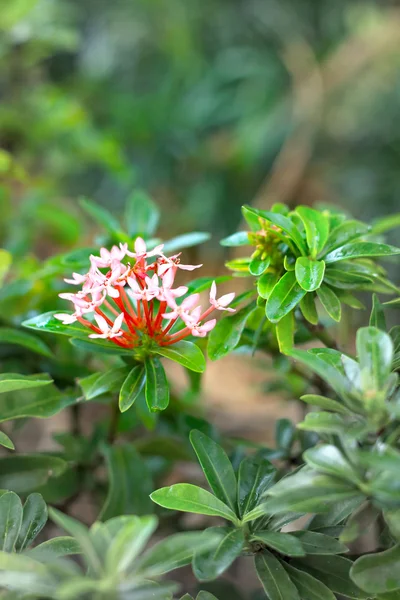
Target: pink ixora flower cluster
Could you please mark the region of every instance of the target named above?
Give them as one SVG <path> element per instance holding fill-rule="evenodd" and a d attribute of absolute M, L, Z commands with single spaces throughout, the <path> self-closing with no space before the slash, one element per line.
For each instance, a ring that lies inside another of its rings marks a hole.
<path fill-rule="evenodd" d="M 55 314 L 56 318 L 67 324 L 77 321 L 86 326 L 93 332 L 88 337 L 108 339 L 125 348 L 135 348 L 143 344 L 146 339 L 152 338 L 157 344 L 167 346 L 179 341 L 190 335 L 203 338 L 217 324 L 215 319 L 205 320 L 215 310 L 235 311 L 228 307 L 236 294 L 230 293 L 217 299 L 215 281 L 211 286 L 209 306 L 204 312 L 199 303 L 200 295 L 195 293 L 178 302 L 177 300 L 186 294 L 189 289 L 185 286 L 172 287 L 178 269 L 191 271 L 203 265 L 185 265 L 180 263 L 180 254 L 167 258 L 163 253 L 163 244 L 148 252 L 144 240 L 137 237 L 133 252 L 129 251 L 126 243 L 108 250 L 101 247 L 100 256 L 90 256 L 90 271 L 84 275 L 74 273 L 72 279 L 64 279 L 68 283 L 81 286 L 81 290 L 76 293 L 61 293 L 60 297 L 71 301 L 74 306 L 74 314 Z M 184 325 L 173 332 L 173 328 L 180 318 Z M 87 318 L 91 313 L 94 318 L 94 323 Z"/>

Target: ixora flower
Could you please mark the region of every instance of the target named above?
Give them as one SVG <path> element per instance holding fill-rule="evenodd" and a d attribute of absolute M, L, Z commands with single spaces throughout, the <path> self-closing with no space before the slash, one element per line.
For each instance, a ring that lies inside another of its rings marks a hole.
<path fill-rule="evenodd" d="M 179 301 L 189 290 L 186 286 L 174 286 L 174 280 L 178 269 L 193 270 L 203 265 L 181 265 L 179 255 L 165 257 L 162 244 L 149 252 L 143 239 L 137 238 L 133 252 L 129 251 L 126 243 L 113 247 L 110 251 L 104 248 L 100 248 L 100 256 L 90 256 L 90 270 L 84 275 L 74 273 L 71 279 L 64 280 L 72 285 L 81 285 L 82 289 L 74 293 L 61 293 L 61 298 L 71 301 L 74 307 L 74 314 L 58 313 L 53 316 L 64 324 L 69 325 L 77 321 L 90 330 L 88 337 L 109 340 L 124 349 L 137 349 L 148 348 L 155 344 L 159 347 L 170 346 L 190 336 L 203 337 L 216 325 L 216 319 L 207 319 L 214 310 L 235 311 L 227 306 L 234 300 L 235 293 L 229 293 L 217 299 L 216 282 L 212 283 L 209 300 L 211 305 L 203 311 L 200 304 L 200 294 L 194 293 Z"/>

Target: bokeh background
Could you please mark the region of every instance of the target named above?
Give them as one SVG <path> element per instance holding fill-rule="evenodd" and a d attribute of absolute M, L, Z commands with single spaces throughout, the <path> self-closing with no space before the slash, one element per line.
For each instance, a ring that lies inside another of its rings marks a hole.
<path fill-rule="evenodd" d="M 91 243 L 98 228 L 78 206 L 78 198 L 85 195 L 120 217 L 128 195 L 137 187 L 145 189 L 162 208 L 161 236 L 168 237 L 192 230 L 212 232 L 212 239 L 189 256 L 206 262 L 207 274 L 222 272 L 226 251 L 219 246 L 219 239 L 237 229 L 241 223 L 240 205 L 248 202 L 265 209 L 274 202 L 336 204 L 365 221 L 399 209 L 400 181 L 400 8 L 397 1 L 317 0 L 0 0 L 0 246 L 12 251 L 19 276 L 40 266 L 39 260 Z M 261 391 L 265 367 L 254 361 L 252 371 L 242 359 L 230 358 L 211 368 L 206 377 L 207 398 L 223 425 L 247 435 L 246 426 L 263 439 L 275 413 L 290 410 L 266 401 Z M 32 292 L 42 290 L 38 280 Z M 395 232 L 388 239 L 396 244 Z M 47 309 L 54 308 L 49 297 Z"/>

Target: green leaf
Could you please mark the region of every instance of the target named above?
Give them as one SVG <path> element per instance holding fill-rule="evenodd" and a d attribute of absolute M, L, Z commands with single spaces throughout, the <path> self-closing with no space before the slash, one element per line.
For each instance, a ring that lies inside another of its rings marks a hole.
<path fill-rule="evenodd" d="M 323 249 L 328 239 L 329 233 L 329 218 L 321 212 L 312 208 L 305 206 L 296 206 L 296 211 L 299 215 L 304 225 L 306 233 L 307 244 L 311 254 L 311 256 L 316 257 Z"/>
<path fill-rule="evenodd" d="M 201 244 L 209 240 L 211 236 L 209 233 L 203 232 L 190 232 L 192 233 L 183 234 L 165 242 L 163 252 L 165 253 L 169 253 L 182 250 L 183 249 Z"/>
<path fill-rule="evenodd" d="M 170 346 L 159 346 L 156 351 L 160 355 L 170 359 L 193 371 L 201 373 L 205 371 L 206 363 L 203 353 L 195 343 L 183 340 Z"/>
<path fill-rule="evenodd" d="M 0 394 L 0 422 L 9 420 L 29 417 L 42 418 L 46 418 L 54 415 L 59 412 L 64 408 L 76 402 L 77 400 L 76 396 L 68 396 L 62 395 L 50 381 L 44 379 L 47 375 L 42 376 L 29 376 L 35 380 L 40 377 L 51 385 L 47 387 L 30 388 L 22 389 L 15 393 Z"/>
<path fill-rule="evenodd" d="M 26 493 L 46 483 L 50 477 L 56 477 L 64 472 L 67 466 L 66 462 L 60 458 L 47 455 L 33 454 L 29 455 L 21 455 L 9 456 L 0 458 L 0 489 L 10 489 L 17 493 Z"/>
<path fill-rule="evenodd" d="M 249 240 L 248 231 L 241 231 L 233 234 L 221 240 L 220 243 L 222 246 L 231 247 L 247 245 L 251 245 Z"/>
<path fill-rule="evenodd" d="M 301 362 L 322 378 L 340 395 L 344 394 L 347 390 L 348 384 L 347 380 L 340 371 L 330 364 L 323 360 L 320 356 L 304 350 L 293 349 L 290 354 L 295 360 L 299 360 Z"/>
<path fill-rule="evenodd" d="M 91 400 L 104 394 L 117 392 L 120 388 L 129 373 L 129 367 L 118 367 L 105 372 L 94 373 L 86 377 L 77 379 L 77 381 L 82 390 L 86 400 Z"/>
<path fill-rule="evenodd" d="M 305 319 L 310 323 L 314 325 L 318 324 L 318 314 L 316 309 L 315 300 L 315 295 L 311 293 L 307 293 L 301 300 L 300 303 L 300 309 Z"/>
<path fill-rule="evenodd" d="M 240 556 L 245 544 L 245 538 L 243 529 L 225 528 L 216 527 L 207 529 L 203 533 L 213 532 L 220 534 L 221 538 L 216 547 L 206 553 L 196 551 L 193 560 L 193 570 L 194 574 L 199 581 L 209 581 L 217 578 L 229 568 L 236 558 Z"/>
<path fill-rule="evenodd" d="M 355 239 L 367 234 L 369 230 L 369 226 L 359 221 L 351 220 L 342 223 L 333 229 L 330 234 L 324 249 L 324 254 L 327 254 L 339 247 L 350 242 Z"/>
<path fill-rule="evenodd" d="M 369 325 L 376 328 L 386 331 L 386 321 L 385 314 L 383 309 L 383 305 L 381 304 L 377 295 L 373 293 L 373 304 L 370 319 Z"/>
<path fill-rule="evenodd" d="M 356 482 L 357 480 L 357 475 L 352 467 L 337 447 L 333 445 L 326 444 L 312 448 L 309 448 L 303 455 L 305 462 L 310 466 L 318 471 Z"/>
<path fill-rule="evenodd" d="M 259 503 L 262 496 L 273 483 L 276 473 L 276 468 L 268 461 L 260 457 L 251 456 L 242 460 L 239 468 L 238 483 L 238 499 L 239 513 L 242 518 L 256 507 Z"/>
<path fill-rule="evenodd" d="M 23 375 L 11 373 L 4 373 L 0 375 L 0 393 L 3 393 L 18 390 L 29 388 L 33 388 L 48 385 L 53 382 L 51 379 L 44 378 L 44 376 L 40 375 L 34 376 L 36 375 Z"/>
<path fill-rule="evenodd" d="M 84 209 L 86 213 L 96 221 L 101 227 L 105 229 L 109 234 L 117 236 L 119 239 L 121 232 L 121 227 L 118 221 L 109 211 L 98 204 L 93 202 L 86 198 L 80 198 L 79 201 L 80 206 Z"/>
<path fill-rule="evenodd" d="M 336 539 L 324 534 L 312 531 L 295 531 L 290 534 L 299 539 L 307 555 L 333 555 L 348 552 L 348 548 Z"/>
<path fill-rule="evenodd" d="M 141 552 L 155 530 L 157 526 L 157 518 L 154 516 L 145 516 L 140 518 L 136 517 L 128 517 L 125 521 L 125 523 L 114 537 L 107 551 L 106 558 L 106 569 L 110 576 L 119 573 L 127 572 L 133 568 L 135 560 Z"/>
<path fill-rule="evenodd" d="M 230 507 L 235 514 L 237 512 L 236 495 L 236 488 L 237 486 L 236 477 L 231 463 L 223 448 L 199 430 L 193 430 L 190 434 L 190 441 L 196 454 L 205 476 L 212 490 L 216 497 Z"/>
<path fill-rule="evenodd" d="M 222 517 L 235 523 L 238 521 L 234 511 L 208 491 L 191 484 L 176 484 L 171 486 L 162 488 L 152 493 L 150 497 L 157 504 L 165 508 L 206 515 Z"/>
<path fill-rule="evenodd" d="M 65 325 L 53 316 L 61 311 L 50 311 L 27 320 L 21 323 L 23 326 L 37 331 L 60 334 L 70 336 L 75 338 L 88 339 L 89 330 L 78 322 L 73 323 L 69 325 Z M 68 311 L 62 311 L 67 314 Z"/>
<path fill-rule="evenodd" d="M 271 531 L 258 531 L 253 534 L 251 538 L 252 541 L 260 541 L 281 554 L 288 556 L 305 556 L 306 553 L 302 546 L 301 542 L 297 538 L 290 534 Z"/>
<path fill-rule="evenodd" d="M 200 591 L 198 595 L 197 596 L 196 600 L 218 600 L 214 595 L 209 592 L 205 591 Z"/>
<path fill-rule="evenodd" d="M 136 563 L 135 568 L 143 577 L 150 578 L 156 577 L 172 570 L 189 564 L 193 557 L 195 551 L 200 553 L 207 552 L 217 544 L 219 540 L 219 536 L 208 530 L 201 532 L 188 532 L 178 533 L 170 536 L 161 541 L 148 550 L 144 556 Z"/>
<path fill-rule="evenodd" d="M 289 354 L 294 344 L 294 328 L 295 326 L 293 313 L 291 312 L 281 319 L 276 325 L 276 333 L 280 352 L 283 354 Z"/>
<path fill-rule="evenodd" d="M 103 339 L 89 339 L 73 338 L 69 340 L 72 345 L 80 350 L 87 352 L 94 353 L 92 352 L 103 354 L 118 355 L 123 355 L 132 357 L 133 355 L 132 349 L 126 348 L 121 347 L 111 341 L 112 340 L 108 341 Z"/>
<path fill-rule="evenodd" d="M 147 237 L 153 236 L 157 228 L 160 217 L 160 212 L 157 206 L 144 190 L 134 190 L 127 200 L 126 209 L 126 215 L 125 219 L 128 232 L 131 237 L 139 235 Z"/>
<path fill-rule="evenodd" d="M 276 323 L 292 310 L 300 301 L 306 293 L 305 290 L 300 287 L 296 279 L 295 273 L 292 271 L 286 273 L 277 283 L 274 287 L 268 299 L 266 306 L 266 315 L 269 320 Z"/>
<path fill-rule="evenodd" d="M 15 450 L 15 447 L 11 439 L 2 431 L 0 431 L 0 445 L 6 448 L 11 450 Z"/>
<path fill-rule="evenodd" d="M 48 512 L 46 504 L 41 495 L 37 493 L 33 493 L 28 496 L 23 508 L 23 513 L 22 522 L 18 537 L 16 544 L 16 550 L 20 552 L 26 549 L 34 540 L 46 524 L 48 517 Z"/>
<path fill-rule="evenodd" d="M 265 272 L 257 281 L 257 291 L 259 295 L 264 299 L 268 299 L 269 295 L 276 284 L 280 277 L 279 277 L 278 273 L 274 272 Z"/>
<path fill-rule="evenodd" d="M 340 594 L 346 597 L 358 600 L 369 597 L 356 586 L 350 578 L 349 573 L 353 563 L 350 560 L 340 556 L 318 556 L 314 555 L 309 557 L 294 559 L 293 564 L 294 567 L 305 571 L 319 580 L 335 593 Z"/>
<path fill-rule="evenodd" d="M 400 588 L 400 546 L 396 546 L 388 550 L 378 553 L 363 556 L 357 560 L 353 565 L 350 573 L 353 580 L 360 588 L 372 595 L 396 590 Z"/>
<path fill-rule="evenodd" d="M 16 345 L 21 346 L 41 355 L 48 357 L 54 356 L 48 346 L 41 340 L 33 335 L 14 329 L 4 327 L 0 327 L 0 343 Z"/>
<path fill-rule="evenodd" d="M 271 261 L 270 255 L 264 259 L 262 259 L 257 256 L 253 257 L 249 265 L 249 270 L 252 275 L 257 277 L 262 275 L 266 270 L 269 266 Z"/>
<path fill-rule="evenodd" d="M 11 266 L 12 262 L 12 256 L 9 252 L 5 250 L 0 248 L 0 286 L 1 286 Z M 1 16 L 4 17 L 4 14 Z"/>
<path fill-rule="evenodd" d="M 291 580 L 295 585 L 302 599 L 307 600 L 336 600 L 336 598 L 329 588 L 319 580 L 305 572 L 295 568 L 291 565 L 286 563 L 282 563 Z"/>
<path fill-rule="evenodd" d="M 233 315 L 233 316 L 222 318 L 211 332 L 208 341 L 208 355 L 211 360 L 216 360 L 226 355 L 236 347 L 239 341 L 247 321 L 250 316 L 256 309 L 256 303 L 252 302 L 244 307 Z"/>
<path fill-rule="evenodd" d="M 371 389 L 380 390 L 384 387 L 391 372 L 391 368 L 393 356 L 393 342 L 388 334 L 374 327 L 364 327 L 357 330 L 356 343 L 357 351 L 361 372 L 361 381 L 362 389 L 370 393 Z"/>
<path fill-rule="evenodd" d="M 307 247 L 305 242 L 300 232 L 296 226 L 290 218 L 278 213 L 276 213 L 269 211 L 257 211 L 257 214 L 263 218 L 268 220 L 281 229 L 286 232 L 296 245 L 302 254 L 305 255 L 307 254 Z M 252 209 L 254 211 L 256 210 Z"/>
<path fill-rule="evenodd" d="M 302 430 L 311 431 L 322 433 L 341 434 L 345 429 L 346 423 L 340 415 L 322 411 L 320 412 L 314 412 L 307 414 L 305 420 L 297 425 L 298 428 Z"/>
<path fill-rule="evenodd" d="M 341 305 L 340 301 L 338 297 L 332 289 L 326 285 L 322 285 L 317 291 L 317 295 L 322 305 L 328 314 L 334 321 L 339 322 L 341 318 Z"/>
<path fill-rule="evenodd" d="M 13 492 L 5 492 L 0 497 L 0 550 L 6 552 L 13 552 L 19 533 L 21 525 L 23 511 L 21 501 L 17 495 Z"/>
<path fill-rule="evenodd" d="M 327 264 L 344 260 L 365 257 L 376 257 L 396 255 L 400 253 L 400 249 L 389 245 L 373 242 L 355 242 L 346 244 L 328 253 L 324 258 L 324 259 Z"/>
<path fill-rule="evenodd" d="M 311 394 L 307 394 L 300 397 L 302 401 L 314 406 L 342 414 L 348 415 L 352 412 L 338 401 L 323 396 Z"/>
<path fill-rule="evenodd" d="M 255 565 L 258 577 L 265 591 L 269 600 L 301 600 L 297 589 L 281 564 L 269 551 L 265 550 L 261 553 L 256 554 L 255 559 Z"/>
<path fill-rule="evenodd" d="M 119 407 L 121 412 L 124 412 L 130 408 L 137 398 L 142 390 L 146 380 L 145 369 L 143 365 L 136 365 L 130 372 L 124 381 L 120 390 L 119 399 Z"/>
<path fill-rule="evenodd" d="M 152 478 L 149 470 L 147 466 L 132 444 L 125 443 L 117 446 L 108 447 L 103 450 L 105 457 L 108 471 L 109 487 L 108 494 L 100 515 L 99 519 L 103 521 L 119 515 L 126 515 L 130 514 L 145 515 L 153 512 L 153 507 L 149 498 L 149 494 L 153 488 Z"/>
<path fill-rule="evenodd" d="M 87 565 L 92 569 L 95 574 L 99 575 L 102 573 L 103 569 L 100 556 L 90 537 L 88 529 L 78 521 L 71 517 L 64 514 L 58 510 L 50 507 L 49 512 L 50 517 L 56 525 L 63 529 L 73 537 L 79 545 L 83 553 L 83 557 Z"/>
<path fill-rule="evenodd" d="M 161 362 L 157 357 L 148 357 L 145 362 L 145 371 L 146 379 L 145 392 L 147 405 L 151 411 L 158 411 L 165 410 L 169 403 L 169 387 L 165 371 Z"/>
<path fill-rule="evenodd" d="M 307 257 L 298 257 L 295 266 L 295 273 L 297 281 L 304 291 L 311 292 L 317 290 L 321 285 L 324 277 L 325 269 L 325 262 L 312 260 Z"/>
<path fill-rule="evenodd" d="M 82 548 L 78 541 L 74 538 L 69 536 L 58 536 L 60 537 L 53 538 L 40 544 L 32 549 L 25 551 L 27 555 L 40 562 L 51 562 L 60 557 L 78 554 L 82 554 Z"/>

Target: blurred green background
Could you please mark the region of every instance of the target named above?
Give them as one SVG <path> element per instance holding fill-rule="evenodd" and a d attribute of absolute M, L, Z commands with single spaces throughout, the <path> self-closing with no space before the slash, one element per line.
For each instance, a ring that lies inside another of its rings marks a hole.
<path fill-rule="evenodd" d="M 240 204 L 252 202 L 263 209 L 273 202 L 302 203 L 326 202 L 338 204 L 365 220 L 397 209 L 400 189 L 400 10 L 396 1 L 313 0 L 0 0 L 0 164 L 1 196 L 0 245 L 21 256 L 31 252 L 41 257 L 85 243 L 90 232 L 90 223 L 77 206 L 77 198 L 84 194 L 119 216 L 127 196 L 136 185 L 147 190 L 163 209 L 161 234 L 165 237 L 192 229 L 211 231 L 214 238 L 201 250 L 207 259 L 218 258 L 218 240 L 240 226 Z"/>

